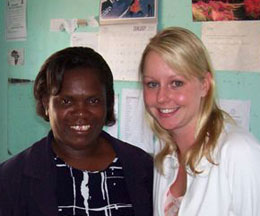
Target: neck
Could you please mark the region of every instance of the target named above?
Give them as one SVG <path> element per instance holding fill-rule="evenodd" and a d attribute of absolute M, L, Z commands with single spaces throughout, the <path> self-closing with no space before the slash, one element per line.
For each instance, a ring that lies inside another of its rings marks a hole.
<path fill-rule="evenodd" d="M 86 145 L 84 149 L 75 149 L 70 147 L 70 146 L 60 143 L 59 143 L 54 140 L 53 139 L 52 146 L 53 150 L 57 156 L 64 159 L 66 162 L 66 158 L 68 160 L 80 160 L 88 157 L 92 157 L 97 154 L 98 154 L 99 151 L 101 146 L 102 146 L 98 138 L 96 141 L 96 144 L 94 144 L 87 146 Z"/>
<path fill-rule="evenodd" d="M 186 130 L 180 130 L 176 132 L 176 131 L 172 133 L 172 136 L 177 146 L 181 157 L 186 154 L 187 151 L 191 148 L 194 143 L 195 139 L 195 128 L 193 127 L 189 128 L 184 129 Z"/>
<path fill-rule="evenodd" d="M 92 171 L 103 170 L 112 162 L 116 155 L 113 148 L 111 144 L 104 139 L 99 137 L 96 141 L 96 145 L 94 145 L 88 146 L 83 149 L 76 149 L 65 147 L 61 143 L 61 145 L 55 142 L 51 143 L 54 151 L 57 155 L 60 158 L 69 165 L 74 168 L 82 170 L 87 170 Z"/>

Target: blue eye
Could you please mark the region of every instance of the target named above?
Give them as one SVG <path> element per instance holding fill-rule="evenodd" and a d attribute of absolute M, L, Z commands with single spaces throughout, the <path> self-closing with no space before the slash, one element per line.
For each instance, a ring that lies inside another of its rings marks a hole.
<path fill-rule="evenodd" d="M 156 88 L 159 84 L 157 82 L 149 81 L 151 82 L 147 82 L 146 84 L 148 88 Z"/>
<path fill-rule="evenodd" d="M 172 82 L 172 86 L 175 87 L 179 87 L 183 86 L 184 82 L 179 80 L 175 80 Z"/>

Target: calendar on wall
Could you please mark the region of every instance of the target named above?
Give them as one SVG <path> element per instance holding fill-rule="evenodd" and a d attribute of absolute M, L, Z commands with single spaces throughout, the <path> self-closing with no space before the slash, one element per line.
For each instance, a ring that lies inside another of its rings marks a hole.
<path fill-rule="evenodd" d="M 138 81 L 138 71 L 139 65 L 143 50 L 149 41 L 149 39 L 155 35 L 157 31 L 157 23 L 144 23 L 142 24 L 132 24 L 101 26 L 99 34 L 99 41 L 98 45 L 99 47 L 99 51 L 108 63 L 113 73 L 114 79 L 117 80 Z"/>

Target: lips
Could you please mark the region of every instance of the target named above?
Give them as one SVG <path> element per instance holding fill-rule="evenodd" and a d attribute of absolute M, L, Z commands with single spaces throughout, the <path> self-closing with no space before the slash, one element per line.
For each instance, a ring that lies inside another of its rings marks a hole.
<path fill-rule="evenodd" d="M 70 128 L 76 131 L 80 132 L 84 132 L 89 130 L 90 126 L 91 125 L 73 125 L 71 126 L 70 127 Z"/>
<path fill-rule="evenodd" d="M 170 114 L 176 111 L 178 108 L 160 108 L 159 111 L 160 113 L 165 114 Z"/>

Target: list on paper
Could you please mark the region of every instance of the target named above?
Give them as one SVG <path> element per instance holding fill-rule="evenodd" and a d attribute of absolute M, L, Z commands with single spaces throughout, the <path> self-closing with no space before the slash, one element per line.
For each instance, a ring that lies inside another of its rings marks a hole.
<path fill-rule="evenodd" d="M 6 15 L 5 21 L 6 19 L 5 28 L 6 40 L 25 40 L 27 35 L 26 20 L 26 0 L 6 0 L 6 6 L 5 17 Z"/>
<path fill-rule="evenodd" d="M 122 99 L 120 125 L 120 138 L 124 141 L 137 146 L 150 153 L 153 154 L 154 152 L 153 134 L 145 120 L 144 113 L 144 107 L 142 94 L 139 89 L 122 89 Z"/>

